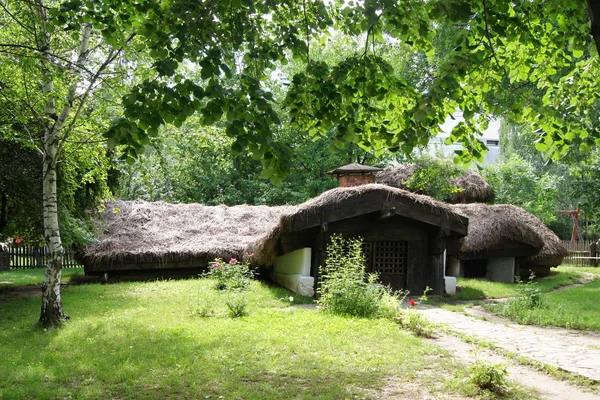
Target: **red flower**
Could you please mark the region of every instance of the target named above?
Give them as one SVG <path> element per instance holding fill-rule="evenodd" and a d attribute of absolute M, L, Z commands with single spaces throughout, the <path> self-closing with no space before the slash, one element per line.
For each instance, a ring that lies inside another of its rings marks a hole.
<path fill-rule="evenodd" d="M 410 298 L 409 303 L 411 306 L 415 306 L 416 304 L 416 303 L 412 298 L 411 300 Z"/>
<path fill-rule="evenodd" d="M 229 261 L 230 264 L 233 264 L 238 262 L 236 258 L 231 258 Z"/>

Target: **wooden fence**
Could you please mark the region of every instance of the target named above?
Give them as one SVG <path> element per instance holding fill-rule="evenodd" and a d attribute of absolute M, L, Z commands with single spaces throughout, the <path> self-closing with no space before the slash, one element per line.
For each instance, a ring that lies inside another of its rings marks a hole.
<path fill-rule="evenodd" d="M 44 267 L 47 262 L 47 247 L 37 247 L 19 244 L 9 244 L 4 257 L 0 258 L 0 264 L 3 264 L 2 259 L 6 260 L 8 257 L 8 265 L 0 265 L 0 269 L 16 269 L 39 268 Z M 65 255 L 63 261 L 63 268 L 76 268 L 81 266 L 74 258 L 74 252 L 70 249 L 65 249 Z"/>
<path fill-rule="evenodd" d="M 590 248 L 592 241 L 590 240 L 585 240 L 572 242 L 569 240 L 563 240 L 563 245 L 568 249 L 569 255 L 563 259 L 563 264 L 567 265 L 578 266 L 587 266 L 594 265 L 594 260 L 597 265 L 600 260 L 596 260 L 591 259 Z"/>

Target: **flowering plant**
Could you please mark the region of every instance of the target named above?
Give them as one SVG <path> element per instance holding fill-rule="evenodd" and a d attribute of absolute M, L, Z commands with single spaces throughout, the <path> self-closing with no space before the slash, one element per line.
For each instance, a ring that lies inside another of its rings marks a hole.
<path fill-rule="evenodd" d="M 215 288 L 218 290 L 244 290 L 249 286 L 250 282 L 254 275 L 247 262 L 240 262 L 235 258 L 231 258 L 228 263 L 219 258 L 218 258 L 209 264 L 209 270 L 205 275 L 215 280 Z"/>

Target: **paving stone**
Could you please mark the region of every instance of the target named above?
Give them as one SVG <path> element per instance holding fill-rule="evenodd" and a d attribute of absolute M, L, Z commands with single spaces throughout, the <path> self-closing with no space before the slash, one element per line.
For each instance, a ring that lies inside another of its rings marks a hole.
<path fill-rule="evenodd" d="M 517 353 L 534 360 L 560 368 L 596 380 L 600 381 L 600 348 L 589 347 L 596 346 L 600 343 L 600 336 L 594 333 L 590 334 L 559 329 L 524 326 L 516 324 L 498 324 L 470 317 L 450 311 L 437 308 L 428 308 L 419 310 L 426 318 L 435 323 L 447 324 L 451 329 L 461 333 L 477 337 L 509 351 Z"/>

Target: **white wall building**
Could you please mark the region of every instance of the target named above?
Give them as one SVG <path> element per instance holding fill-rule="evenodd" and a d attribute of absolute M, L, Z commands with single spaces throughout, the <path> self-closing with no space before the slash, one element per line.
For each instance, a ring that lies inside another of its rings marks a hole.
<path fill-rule="evenodd" d="M 449 157 L 453 157 L 456 150 L 460 150 L 462 147 L 460 143 L 454 143 L 448 146 L 444 143 L 454 126 L 463 121 L 462 114 L 455 114 L 454 119 L 448 118 L 446 122 L 441 126 L 443 132 L 436 137 L 430 140 L 427 151 L 431 155 L 436 155 L 440 154 Z M 488 129 L 484 131 L 480 139 L 487 146 L 489 150 L 484 156 L 483 164 L 488 165 L 497 163 L 500 155 L 500 140 L 499 136 L 500 120 L 491 120 Z"/>

